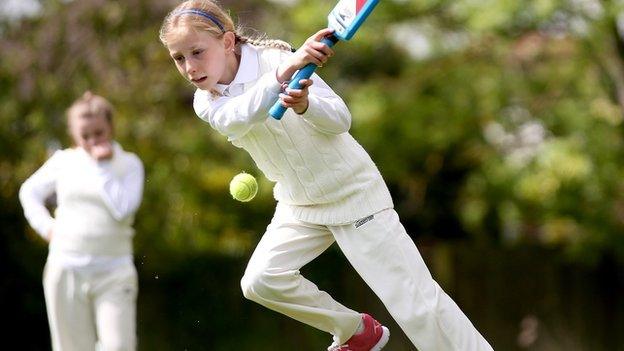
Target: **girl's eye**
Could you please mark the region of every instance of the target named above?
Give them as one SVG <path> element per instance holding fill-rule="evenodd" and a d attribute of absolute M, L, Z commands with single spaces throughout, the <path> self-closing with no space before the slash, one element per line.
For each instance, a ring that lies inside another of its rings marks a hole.
<path fill-rule="evenodd" d="M 204 51 L 202 50 L 195 50 L 191 53 L 193 53 L 193 55 L 198 55 L 202 53 Z"/>
<path fill-rule="evenodd" d="M 173 57 L 174 60 L 178 62 L 180 62 L 184 60 L 184 57 L 182 56 L 177 56 Z"/>

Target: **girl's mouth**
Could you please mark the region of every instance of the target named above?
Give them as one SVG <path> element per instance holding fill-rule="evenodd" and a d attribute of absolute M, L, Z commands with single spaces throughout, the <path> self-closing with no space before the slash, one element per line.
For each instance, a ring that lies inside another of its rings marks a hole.
<path fill-rule="evenodd" d="M 198 84 L 196 83 L 201 83 L 205 81 L 207 78 L 208 77 L 204 76 L 196 79 L 191 79 L 192 82 Z"/>

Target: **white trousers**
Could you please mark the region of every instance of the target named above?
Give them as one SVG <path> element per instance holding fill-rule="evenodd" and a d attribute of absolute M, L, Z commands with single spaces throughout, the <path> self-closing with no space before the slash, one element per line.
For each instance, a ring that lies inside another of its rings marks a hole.
<path fill-rule="evenodd" d="M 53 350 L 58 351 L 89 351 L 96 350 L 96 343 L 101 351 L 134 351 L 136 347 L 136 302 L 138 290 L 137 272 L 133 264 L 126 264 L 112 270 L 93 272 L 66 268 L 49 260 L 44 270 L 43 284 Z"/>
<path fill-rule="evenodd" d="M 317 286 L 300 275 L 299 269 L 317 257 L 335 241 L 358 273 L 377 295 L 414 345 L 421 351 L 471 351 L 492 350 L 492 348 L 453 301 L 433 279 L 415 245 L 401 224 L 397 214 L 393 209 L 384 210 L 372 216 L 348 225 L 326 226 L 302 222 L 292 217 L 286 208 L 278 206 L 274 217 L 248 263 L 241 285 L 245 297 L 273 310 L 334 335 L 334 340 L 340 344 L 349 339 L 354 333 L 360 321 L 360 314 L 340 304 L 325 292 L 319 290 Z"/>

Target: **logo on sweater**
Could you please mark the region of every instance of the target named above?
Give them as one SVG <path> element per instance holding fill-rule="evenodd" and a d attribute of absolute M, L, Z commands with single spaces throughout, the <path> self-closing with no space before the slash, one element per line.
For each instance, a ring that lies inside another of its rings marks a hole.
<path fill-rule="evenodd" d="M 368 222 L 374 219 L 374 215 L 371 215 L 364 218 L 358 220 L 354 222 L 354 226 L 356 229 Z"/>

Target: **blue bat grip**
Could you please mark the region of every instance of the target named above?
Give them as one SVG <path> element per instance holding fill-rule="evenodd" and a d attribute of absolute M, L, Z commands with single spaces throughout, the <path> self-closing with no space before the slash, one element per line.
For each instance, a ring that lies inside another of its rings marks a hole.
<path fill-rule="evenodd" d="M 312 63 L 309 63 L 297 72 L 290 82 L 287 88 L 294 89 L 301 89 L 301 84 L 298 82 L 301 80 L 310 78 L 318 66 Z M 280 100 L 278 99 L 274 104 L 269 111 L 269 115 L 279 121 L 283 116 L 287 109 L 287 108 L 282 105 Z M 331 47 L 339 40 L 335 36 L 331 35 L 324 38 L 320 41 L 325 44 L 329 47 Z"/>

